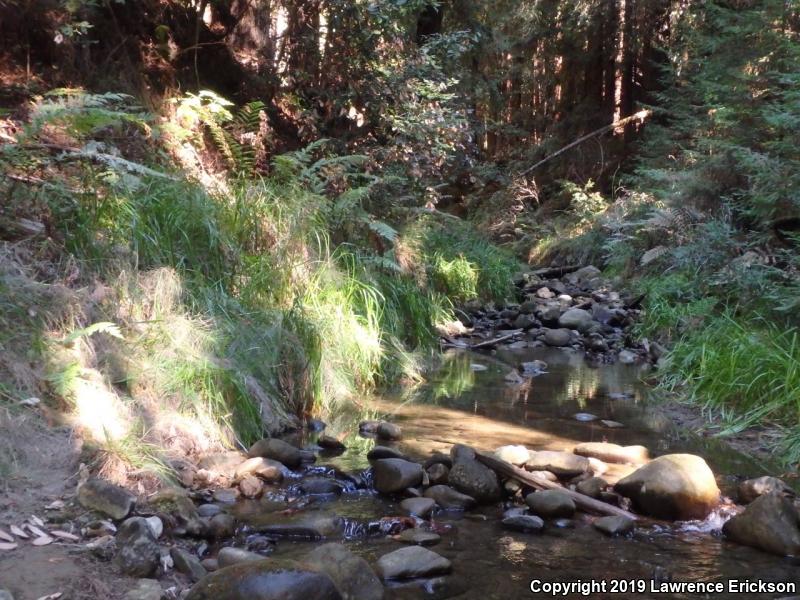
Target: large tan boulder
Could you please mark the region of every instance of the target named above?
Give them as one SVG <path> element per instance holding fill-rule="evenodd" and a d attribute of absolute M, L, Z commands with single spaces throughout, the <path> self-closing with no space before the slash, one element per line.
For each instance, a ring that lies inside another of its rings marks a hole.
<path fill-rule="evenodd" d="M 649 454 L 646 447 L 637 445 L 631 446 L 623 446 L 616 444 L 605 442 L 589 442 L 577 445 L 572 451 L 577 455 L 589 458 L 595 458 L 608 463 L 627 464 L 625 463 L 643 464 L 649 461 Z"/>

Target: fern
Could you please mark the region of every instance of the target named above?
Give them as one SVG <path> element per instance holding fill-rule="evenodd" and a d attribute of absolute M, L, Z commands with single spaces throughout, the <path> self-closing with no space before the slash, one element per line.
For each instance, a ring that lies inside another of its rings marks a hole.
<path fill-rule="evenodd" d="M 74 331 L 65 337 L 61 342 L 63 345 L 67 346 L 84 337 L 89 337 L 97 333 L 105 333 L 113 337 L 120 339 L 124 339 L 124 338 L 119 328 L 116 324 L 109 322 L 97 322 L 87 327 L 80 329 Z"/>

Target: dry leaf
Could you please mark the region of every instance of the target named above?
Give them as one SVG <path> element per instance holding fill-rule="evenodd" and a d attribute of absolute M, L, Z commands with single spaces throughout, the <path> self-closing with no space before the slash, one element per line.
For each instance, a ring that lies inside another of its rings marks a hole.
<path fill-rule="evenodd" d="M 28 529 L 34 536 L 39 537 L 47 537 L 48 534 L 41 529 L 33 525 L 29 524 L 27 526 Z"/>
<path fill-rule="evenodd" d="M 31 523 L 39 527 L 44 527 L 45 523 L 37 516 L 36 515 L 32 515 L 30 519 Z"/>
<path fill-rule="evenodd" d="M 45 510 L 60 510 L 64 508 L 65 507 L 65 503 L 61 500 L 56 500 L 45 506 Z"/>
<path fill-rule="evenodd" d="M 5 542 L 13 543 L 16 539 L 8 533 L 1 529 L 0 530 L 0 540 L 7 541 Z"/>
<path fill-rule="evenodd" d="M 19 545 L 15 543 L 6 543 L 2 542 L 4 543 L 0 543 L 0 551 L 10 551 L 16 549 Z"/>
<path fill-rule="evenodd" d="M 79 541 L 79 537 L 73 534 L 64 531 L 58 530 L 54 530 L 49 532 L 50 535 L 59 538 L 70 541 Z"/>
<path fill-rule="evenodd" d="M 42 546 L 51 544 L 54 540 L 50 536 L 44 535 L 46 536 L 38 537 L 31 542 L 35 546 Z"/>
<path fill-rule="evenodd" d="M 19 527 L 15 525 L 11 525 L 10 527 L 11 533 L 23 539 L 29 539 L 30 536 L 26 533 Z"/>

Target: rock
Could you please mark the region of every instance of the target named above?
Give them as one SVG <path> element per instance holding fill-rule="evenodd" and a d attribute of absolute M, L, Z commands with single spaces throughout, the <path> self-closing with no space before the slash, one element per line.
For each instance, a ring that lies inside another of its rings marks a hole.
<path fill-rule="evenodd" d="M 647 463 L 649 459 L 649 451 L 643 446 L 636 445 L 632 446 L 621 446 L 616 444 L 604 442 L 590 442 L 580 444 L 574 448 L 573 452 L 577 455 L 589 458 L 594 458 L 609 463 L 628 464 L 626 463 L 641 464 Z"/>
<path fill-rule="evenodd" d="M 532 493 L 525 497 L 525 502 L 533 513 L 541 517 L 547 518 L 572 517 L 576 510 L 575 502 L 568 495 L 558 490 L 546 490 Z"/>
<path fill-rule="evenodd" d="M 214 491 L 213 498 L 216 503 L 225 505 L 226 504 L 230 505 L 235 503 L 239 497 L 239 493 L 237 489 L 219 489 Z"/>
<path fill-rule="evenodd" d="M 174 546 L 170 550 L 170 555 L 173 560 L 176 570 L 188 576 L 192 582 L 196 582 L 203 578 L 208 573 L 197 557 L 184 550 Z"/>
<path fill-rule="evenodd" d="M 205 531 L 205 525 L 198 514 L 195 504 L 184 489 L 176 487 L 164 487 L 149 499 L 148 503 L 155 511 L 167 513 L 173 517 L 177 524 L 177 528 L 173 528 L 173 533 L 180 535 L 203 535 Z"/>
<path fill-rule="evenodd" d="M 723 527 L 723 534 L 737 543 L 757 548 L 770 553 L 782 556 L 800 556 L 800 530 L 797 523 L 800 516 L 797 510 L 789 500 L 777 494 L 767 494 L 757 498 L 747 506 L 743 512 L 727 521 Z"/>
<path fill-rule="evenodd" d="M 217 571 L 220 567 L 218 560 L 215 558 L 207 558 L 202 560 L 201 559 L 201 564 L 208 572 L 212 572 Z"/>
<path fill-rule="evenodd" d="M 719 491 L 713 473 L 704 460 L 700 457 L 688 454 L 673 454 L 660 457 L 641 467 L 617 483 L 613 490 L 630 499 L 638 510 L 653 517 L 668 519 L 703 519 L 719 502 Z"/>
<path fill-rule="evenodd" d="M 474 459 L 456 459 L 454 464 L 448 475 L 449 485 L 462 493 L 474 498 L 478 503 L 485 504 L 496 502 L 502 498 L 502 493 L 496 472 Z"/>
<path fill-rule="evenodd" d="M 382 422 L 377 426 L 376 434 L 379 439 L 390 440 L 399 440 L 402 436 L 402 431 L 400 427 L 395 424 L 386 422 Z"/>
<path fill-rule="evenodd" d="M 468 510 L 476 505 L 476 500 L 470 496 L 463 494 L 448 486 L 444 485 L 435 485 L 426 490 L 424 496 L 435 500 L 436 504 L 444 509 L 451 510 Z"/>
<path fill-rule="evenodd" d="M 543 361 L 539 360 L 535 360 L 527 362 L 523 362 L 519 365 L 523 375 L 530 377 L 536 376 L 546 372 L 548 367 L 547 363 Z"/>
<path fill-rule="evenodd" d="M 0 600 L 14 600 L 14 598 L 12 594 L 8 591 L 4 589 L 0 589 Z M 155 600 L 160 600 L 160 597 L 157 599 Z"/>
<path fill-rule="evenodd" d="M 326 450 L 335 451 L 343 451 L 347 449 L 345 445 L 341 441 L 334 437 L 329 435 L 320 435 L 316 443 L 322 448 Z"/>
<path fill-rule="evenodd" d="M 597 278 L 601 275 L 601 271 L 592 265 L 588 265 L 576 271 L 565 276 L 565 280 L 566 280 L 574 285 L 579 285 Z"/>
<path fill-rule="evenodd" d="M 303 453 L 297 448 L 282 440 L 274 438 L 265 438 L 255 443 L 249 450 L 248 455 L 250 458 L 259 457 L 266 458 L 275 460 L 292 469 L 300 467 L 303 457 Z"/>
<path fill-rule="evenodd" d="M 155 573 L 159 563 L 160 553 L 160 548 L 146 519 L 139 517 L 132 517 L 123 522 L 120 526 L 116 538 L 117 554 L 115 558 L 116 562 L 123 574 L 133 577 L 148 578 Z"/>
<path fill-rule="evenodd" d="M 529 450 L 523 446 L 508 445 L 497 448 L 493 453 L 495 458 L 502 460 L 516 466 L 520 466 L 525 464 L 529 458 Z"/>
<path fill-rule="evenodd" d="M 541 287 L 535 293 L 536 297 L 543 299 L 549 299 L 553 298 L 557 295 L 547 287 Z"/>
<path fill-rule="evenodd" d="M 452 567 L 449 560 L 421 546 L 409 546 L 382 556 L 376 563 L 376 570 L 381 578 L 385 580 L 400 579 L 407 579 L 419 577 L 428 577 L 436 575 L 449 573 Z"/>
<path fill-rule="evenodd" d="M 571 334 L 569 329 L 549 329 L 545 328 L 544 343 L 549 346 L 554 347 L 564 347 L 569 345 L 571 341 Z"/>
<path fill-rule="evenodd" d="M 546 451 L 540 451 L 536 452 L 532 451 L 529 455 L 529 459 L 525 464 L 525 469 L 529 471 L 549 471 L 560 477 L 573 477 L 590 471 L 590 464 L 587 458 L 576 455 L 568 452 Z"/>
<path fill-rule="evenodd" d="M 235 534 L 236 526 L 235 519 L 230 515 L 223 512 L 212 517 L 208 523 L 207 533 L 210 538 L 216 540 L 220 540 L 231 537 Z"/>
<path fill-rule="evenodd" d="M 336 588 L 334 582 L 327 574 L 313 570 L 313 567 L 291 561 L 268 559 L 262 561 L 243 563 L 223 568 L 205 577 L 191 589 L 185 600 L 341 600 L 342 596 Z"/>
<path fill-rule="evenodd" d="M 238 485 L 241 495 L 245 498 L 255 498 L 261 495 L 263 491 L 263 484 L 261 480 L 254 476 L 247 476 L 240 481 Z"/>
<path fill-rule="evenodd" d="M 359 425 L 359 433 L 369 435 L 374 435 L 377 433 L 377 429 L 381 422 L 382 421 L 371 420 L 362 421 Z"/>
<path fill-rule="evenodd" d="M 639 361 L 639 357 L 636 353 L 628 349 L 624 349 L 619 352 L 618 359 L 621 364 L 627 365 L 631 365 L 636 363 Z"/>
<path fill-rule="evenodd" d="M 450 454 L 451 459 L 450 468 L 457 462 L 461 460 L 475 460 L 476 458 L 475 450 L 468 446 L 461 444 L 456 444 L 451 447 Z"/>
<path fill-rule="evenodd" d="M 415 528 L 407 529 L 393 537 L 398 541 L 423 546 L 432 546 L 438 544 L 441 540 L 441 536 L 435 533 Z"/>
<path fill-rule="evenodd" d="M 221 506 L 214 504 L 208 503 L 206 504 L 202 504 L 198 506 L 197 511 L 198 515 L 202 517 L 206 517 L 210 518 L 222 512 Z"/>
<path fill-rule="evenodd" d="M 125 489 L 100 478 L 90 478 L 78 488 L 77 497 L 78 501 L 84 508 L 97 511 L 115 520 L 125 519 L 132 511 L 136 502 L 136 497 Z"/>
<path fill-rule="evenodd" d="M 571 308 L 564 312 L 559 318 L 559 326 L 563 328 L 577 330 L 582 333 L 586 333 L 591 327 L 593 322 L 593 318 L 592 314 L 585 310 L 578 308 Z"/>
<path fill-rule="evenodd" d="M 540 326 L 540 322 L 531 314 L 521 314 L 513 321 L 513 328 L 516 329 L 529 330 Z"/>
<path fill-rule="evenodd" d="M 253 457 L 243 462 L 236 467 L 234 474 L 235 478 L 239 480 L 251 475 L 270 483 L 277 483 L 283 480 L 285 466 L 280 462 L 262 457 Z"/>
<path fill-rule="evenodd" d="M 129 591 L 123 596 L 123 600 L 161 600 L 163 595 L 163 591 L 159 581 L 152 579 L 139 579 Z M 4 600 L 2 594 L 0 594 L 0 600 Z"/>
<path fill-rule="evenodd" d="M 548 327 L 557 327 L 561 312 L 561 308 L 559 304 L 548 304 L 543 306 L 538 307 L 535 314 L 542 324 Z"/>
<path fill-rule="evenodd" d="M 589 457 L 588 459 L 590 467 L 590 472 L 595 476 L 600 476 L 607 472 L 609 468 L 608 464 L 598 459 L 593 457 Z"/>
<path fill-rule="evenodd" d="M 595 499 L 599 499 L 603 491 L 608 487 L 608 483 L 604 479 L 597 477 L 592 477 L 578 483 L 576 486 L 576 490 L 580 493 Z"/>
<path fill-rule="evenodd" d="M 386 494 L 396 493 L 410 487 L 421 485 L 423 476 L 422 468 L 419 464 L 401 459 L 394 458 L 377 460 L 373 464 L 374 486 L 377 491 Z"/>
<path fill-rule="evenodd" d="M 436 505 L 436 502 L 432 498 L 422 497 L 420 498 L 409 498 L 404 500 L 400 503 L 400 507 L 406 512 L 411 515 L 417 516 L 423 519 L 429 517 Z"/>
<path fill-rule="evenodd" d="M 605 516 L 594 521 L 593 526 L 600 531 L 605 534 L 612 537 L 629 535 L 634 531 L 635 523 L 632 519 L 622 516 Z"/>
<path fill-rule="evenodd" d="M 341 517 L 323 514 L 306 516 L 290 523 L 274 523 L 257 527 L 258 531 L 265 534 L 301 540 L 318 540 L 340 535 L 344 528 L 344 521 Z"/>
<path fill-rule="evenodd" d="M 353 554 L 343 545 L 335 543 L 329 543 L 316 548 L 307 556 L 305 562 L 314 566 L 321 572 L 326 574 L 333 582 L 343 600 L 381 600 L 385 592 L 381 582 L 364 559 Z"/>
<path fill-rule="evenodd" d="M 504 518 L 501 522 L 502 526 L 507 529 L 524 533 L 539 533 L 544 527 L 544 522 L 540 517 L 532 515 L 512 515 Z"/>
<path fill-rule="evenodd" d="M 310 477 L 305 479 L 299 484 L 299 488 L 304 494 L 315 495 L 341 494 L 343 490 L 342 484 L 337 481 L 324 477 Z"/>
<path fill-rule="evenodd" d="M 743 504 L 748 504 L 761 496 L 768 494 L 777 494 L 789 496 L 795 496 L 794 491 L 784 482 L 777 478 L 769 476 L 763 476 L 761 477 L 747 480 L 740 483 L 738 487 L 738 493 L 739 499 Z"/>
<path fill-rule="evenodd" d="M 449 473 L 450 469 L 445 465 L 441 463 L 436 463 L 427 468 L 427 471 L 430 485 L 434 485 L 447 484 L 449 479 Z"/>
<path fill-rule="evenodd" d="M 598 333 L 589 333 L 584 339 L 584 345 L 586 349 L 595 352 L 603 353 L 608 351 L 608 344 L 604 338 Z"/>
<path fill-rule="evenodd" d="M 314 418 L 307 419 L 305 424 L 308 431 L 315 432 L 320 432 L 326 429 L 327 425 L 324 421 Z"/>
<path fill-rule="evenodd" d="M 379 445 L 376 445 L 368 452 L 367 457 L 370 462 L 376 460 L 391 458 L 396 458 L 406 460 L 408 459 L 399 451 L 393 448 Z"/>
<path fill-rule="evenodd" d="M 151 530 L 155 539 L 159 539 L 163 533 L 164 527 L 162 520 L 157 516 L 146 517 L 146 520 Z"/>
<path fill-rule="evenodd" d="M 218 564 L 221 569 L 232 565 L 263 560 L 265 557 L 259 554 L 242 549 L 233 547 L 225 547 L 219 550 L 217 557 Z"/>

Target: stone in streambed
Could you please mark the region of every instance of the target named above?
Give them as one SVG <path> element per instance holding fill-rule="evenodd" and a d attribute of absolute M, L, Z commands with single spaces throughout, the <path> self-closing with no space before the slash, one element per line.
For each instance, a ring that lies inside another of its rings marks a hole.
<path fill-rule="evenodd" d="M 346 445 L 336 438 L 330 435 L 323 435 L 325 434 L 319 436 L 317 443 L 320 447 L 326 450 L 330 451 L 339 452 L 344 451 L 347 449 Z"/>
<path fill-rule="evenodd" d="M 526 447 L 517 445 L 507 445 L 496 449 L 493 454 L 495 458 L 506 462 L 516 466 L 524 465 L 529 459 L 529 451 Z"/>
<path fill-rule="evenodd" d="M 602 493 L 607 489 L 608 483 L 603 479 L 599 477 L 592 477 L 578 483 L 576 486 L 576 491 L 591 498 L 598 499 L 600 498 Z"/>
<path fill-rule="evenodd" d="M 735 542 L 760 549 L 770 553 L 782 556 L 800 556 L 800 529 L 797 524 L 800 516 L 794 506 L 788 499 L 776 494 L 769 494 L 759 497 L 747 506 L 743 512 L 727 521 L 723 527 L 724 535 Z"/>
<path fill-rule="evenodd" d="M 236 520 L 230 515 L 223 512 L 212 517 L 208 522 L 206 530 L 208 537 L 213 540 L 219 540 L 231 537 L 235 534 L 236 524 Z"/>
<path fill-rule="evenodd" d="M 452 568 L 450 561 L 434 552 L 420 546 L 409 546 L 382 556 L 376 563 L 376 569 L 380 577 L 385 580 L 402 579 L 408 579 L 420 577 L 427 577 L 449 573 Z"/>
<path fill-rule="evenodd" d="M 606 516 L 598 519 L 594 521 L 593 526 L 603 533 L 611 537 L 630 535 L 634 531 L 635 523 L 632 519 L 622 516 Z"/>
<path fill-rule="evenodd" d="M 449 473 L 450 469 L 445 465 L 441 463 L 436 463 L 427 468 L 427 471 L 430 485 L 434 485 L 447 484 L 449 479 Z"/>
<path fill-rule="evenodd" d="M 564 347 L 569 345 L 571 341 L 571 334 L 569 329 L 565 329 L 545 329 L 544 342 L 547 346 L 556 347 Z"/>
<path fill-rule="evenodd" d="M 394 458 L 377 460 L 373 464 L 374 488 L 381 493 L 389 494 L 398 492 L 410 487 L 414 487 L 422 484 L 423 474 L 421 465 L 401 459 Z"/>
<path fill-rule="evenodd" d="M 201 564 L 199 559 L 186 551 L 177 547 L 170 548 L 170 555 L 173 560 L 176 570 L 188 576 L 193 582 L 197 582 L 207 574 L 205 567 Z"/>
<path fill-rule="evenodd" d="M 678 520 L 705 518 L 718 504 L 720 494 L 713 473 L 704 460 L 698 456 L 686 454 L 673 454 L 660 457 L 641 467 L 617 483 L 613 489 L 624 496 L 631 499 L 636 509 L 645 514 L 659 518 Z"/>
<path fill-rule="evenodd" d="M 560 327 L 567 329 L 577 330 L 583 333 L 587 332 L 591 327 L 593 323 L 593 318 L 592 314 L 585 310 L 578 308 L 573 308 L 566 311 L 560 316 L 559 321 Z"/>
<path fill-rule="evenodd" d="M 123 522 L 120 526 L 116 538 L 117 553 L 115 560 L 123 574 L 134 577 L 145 578 L 152 576 L 155 572 L 158 566 L 160 555 L 160 548 L 146 519 L 139 517 L 132 517 Z"/>
<path fill-rule="evenodd" d="M 433 499 L 438 505 L 447 510 L 468 510 L 476 505 L 476 500 L 470 496 L 463 494 L 448 486 L 444 485 L 436 485 L 426 489 L 424 497 Z"/>
<path fill-rule="evenodd" d="M 649 453 L 646 447 L 638 445 L 628 446 L 621 446 L 616 444 L 604 442 L 590 442 L 577 445 L 573 451 L 576 455 L 583 456 L 589 458 L 595 458 L 608 463 L 627 464 L 625 463 L 644 464 L 649 460 Z"/>
<path fill-rule="evenodd" d="M 227 567 L 232 565 L 263 560 L 265 557 L 259 554 L 242 549 L 233 547 L 224 547 L 218 552 L 217 559 L 219 568 Z"/>
<path fill-rule="evenodd" d="M 301 518 L 289 523 L 274 523 L 256 527 L 257 531 L 266 534 L 300 540 L 315 540 L 327 538 L 342 534 L 344 527 L 344 521 L 340 516 L 316 515 Z"/>
<path fill-rule="evenodd" d="M 263 491 L 264 484 L 260 479 L 254 476 L 246 476 L 239 482 L 238 487 L 240 494 L 245 498 L 249 498 L 251 499 L 260 496 Z"/>
<path fill-rule="evenodd" d="M 758 478 L 746 480 L 740 483 L 738 487 L 738 492 L 739 500 L 743 503 L 748 504 L 761 496 L 768 494 L 776 494 L 788 496 L 795 496 L 794 491 L 784 482 L 777 478 L 769 476 L 764 476 Z"/>
<path fill-rule="evenodd" d="M 454 464 L 448 475 L 448 484 L 458 491 L 475 499 L 478 503 L 485 504 L 496 502 L 501 499 L 502 493 L 497 475 L 494 471 L 476 460 L 474 450 L 468 447 L 456 445 L 451 450 Z"/>
<path fill-rule="evenodd" d="M 573 477 L 590 471 L 590 464 L 587 458 L 576 455 L 568 452 L 546 451 L 541 451 L 535 452 L 531 451 L 528 460 L 525 464 L 525 469 L 531 471 L 549 471 L 560 477 Z"/>
<path fill-rule="evenodd" d="M 283 463 L 259 456 L 252 458 L 246 460 L 237 466 L 234 473 L 235 479 L 239 480 L 251 475 L 270 483 L 276 483 L 282 481 L 285 467 Z"/>
<path fill-rule="evenodd" d="M 576 510 L 574 502 L 570 496 L 558 490 L 546 490 L 532 493 L 525 497 L 525 502 L 533 513 L 541 517 L 547 518 L 572 517 Z"/>
<path fill-rule="evenodd" d="M 397 450 L 393 448 L 379 445 L 375 445 L 367 454 L 367 458 L 370 462 L 376 460 L 391 458 L 395 458 L 407 460 L 407 457 Z"/>
<path fill-rule="evenodd" d="M 423 546 L 432 546 L 438 544 L 441 540 L 441 536 L 433 532 L 421 530 L 416 528 L 408 529 L 393 537 L 398 541 L 405 543 L 413 544 Z"/>
<path fill-rule="evenodd" d="M 95 510 L 116 520 L 121 520 L 127 517 L 134 508 L 136 501 L 135 496 L 125 489 L 102 479 L 96 478 L 90 478 L 78 488 L 77 499 L 84 508 Z"/>
<path fill-rule="evenodd" d="M 544 522 L 540 517 L 532 515 L 512 515 L 504 518 L 501 523 L 504 528 L 514 531 L 525 533 L 539 533 L 544 527 Z"/>
<path fill-rule="evenodd" d="M 384 589 L 381 582 L 364 559 L 353 554 L 343 545 L 336 543 L 329 543 L 318 547 L 305 557 L 304 562 L 313 566 L 332 580 L 343 600 L 381 600 L 384 595 Z"/>
<path fill-rule="evenodd" d="M 328 495 L 333 494 L 338 495 L 342 493 L 343 489 L 342 484 L 337 481 L 324 477 L 310 477 L 305 479 L 299 484 L 299 488 L 303 493 L 311 495 Z"/>
<path fill-rule="evenodd" d="M 275 460 L 292 469 L 300 467 L 304 456 L 301 450 L 280 439 L 272 438 L 265 438 L 255 443 L 250 449 L 248 454 L 251 458 L 260 457 Z"/>
<path fill-rule="evenodd" d="M 123 596 L 123 600 L 161 600 L 164 592 L 160 584 L 156 579 L 138 579 L 133 587 Z M 9 600 L 3 597 L 0 592 L 0 600 Z"/>
<path fill-rule="evenodd" d="M 379 439 L 390 440 L 398 440 L 402 438 L 402 431 L 400 427 L 395 424 L 386 422 L 381 422 L 377 427 L 376 434 Z"/>
<path fill-rule="evenodd" d="M 411 515 L 417 516 L 421 518 L 425 518 L 429 517 L 436 505 L 436 501 L 431 498 L 421 497 L 423 498 L 409 498 L 404 500 L 400 503 L 400 507 L 406 512 Z"/>

